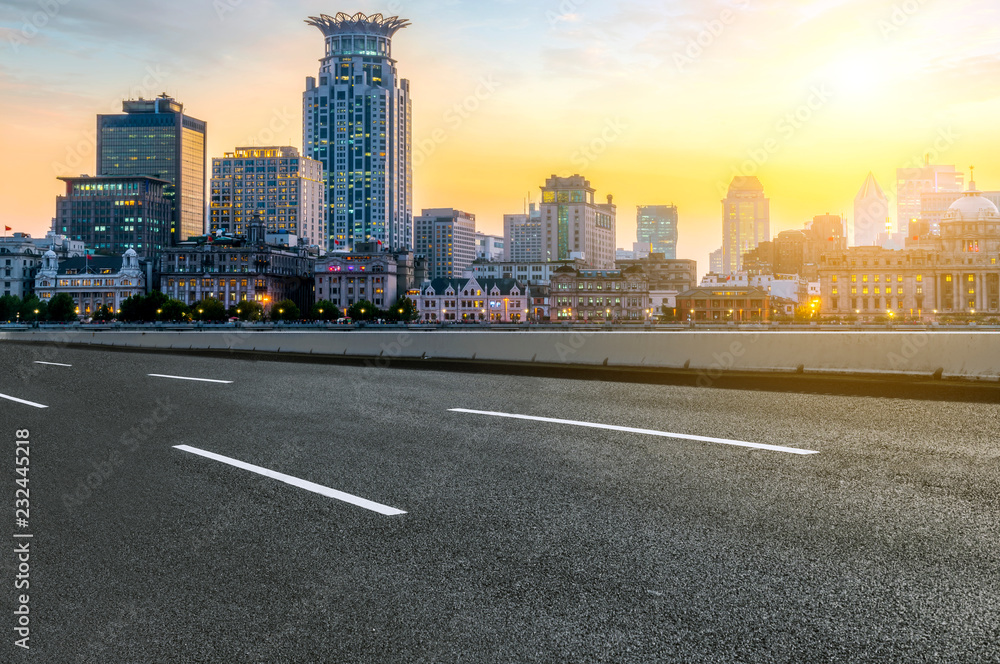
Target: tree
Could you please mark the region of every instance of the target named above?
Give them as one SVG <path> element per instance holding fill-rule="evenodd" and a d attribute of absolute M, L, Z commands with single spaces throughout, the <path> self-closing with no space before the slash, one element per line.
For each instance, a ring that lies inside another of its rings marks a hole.
<path fill-rule="evenodd" d="M 145 297 L 137 294 L 126 299 L 121 305 L 119 316 L 119 320 L 129 322 L 137 322 L 143 320 L 143 313 Z"/>
<path fill-rule="evenodd" d="M 348 308 L 348 316 L 357 321 L 369 321 L 381 317 L 382 312 L 371 302 L 367 300 L 361 300 Z"/>
<path fill-rule="evenodd" d="M 180 321 L 185 320 L 188 316 L 188 307 L 181 301 L 174 299 L 169 299 L 164 302 L 160 308 L 161 312 L 158 319 L 169 321 Z"/>
<path fill-rule="evenodd" d="M 403 322 L 415 321 L 419 315 L 416 305 L 408 296 L 402 296 L 387 310 L 387 318 L 392 321 Z"/>
<path fill-rule="evenodd" d="M 22 302 L 19 297 L 11 295 L 0 296 L 0 322 L 6 322 L 15 321 L 20 310 Z"/>
<path fill-rule="evenodd" d="M 342 317 L 342 312 L 335 304 L 327 300 L 320 300 L 313 305 L 312 310 L 312 317 L 316 320 L 328 321 L 332 320 L 336 320 Z"/>
<path fill-rule="evenodd" d="M 293 301 L 286 299 L 273 304 L 270 309 L 270 320 L 275 321 L 292 321 L 299 320 L 300 316 L 300 310 Z"/>
<path fill-rule="evenodd" d="M 245 321 L 260 321 L 263 317 L 263 307 L 259 302 L 248 300 L 239 303 L 229 309 L 229 313 L 230 317 L 236 317 L 240 320 Z"/>
<path fill-rule="evenodd" d="M 48 316 L 49 320 L 57 322 L 72 322 L 77 320 L 76 305 L 72 297 L 67 293 L 58 293 L 48 302 Z"/>
<path fill-rule="evenodd" d="M 47 305 L 40 300 L 35 296 L 32 297 L 22 302 L 19 310 L 20 316 L 20 321 L 31 321 L 44 320 L 47 314 Z"/>
<path fill-rule="evenodd" d="M 225 321 L 227 318 L 226 308 L 222 302 L 214 298 L 206 298 L 193 304 L 190 309 L 190 314 L 193 320 L 213 322 Z"/>
<path fill-rule="evenodd" d="M 106 322 L 114 319 L 115 315 L 111 308 L 106 305 L 103 305 L 93 314 L 93 320 L 101 322 Z"/>

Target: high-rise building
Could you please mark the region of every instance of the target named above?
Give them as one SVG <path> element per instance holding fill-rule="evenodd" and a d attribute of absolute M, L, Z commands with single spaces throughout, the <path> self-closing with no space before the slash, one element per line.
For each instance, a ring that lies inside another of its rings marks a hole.
<path fill-rule="evenodd" d="M 879 234 L 886 232 L 887 225 L 891 223 L 888 218 L 888 199 L 872 173 L 870 172 L 855 198 L 854 211 L 854 225 L 853 246 L 873 246 L 877 244 Z"/>
<path fill-rule="evenodd" d="M 415 254 L 425 256 L 427 260 L 427 275 L 429 279 L 443 278 L 448 279 L 462 277 L 465 270 L 469 269 L 476 257 L 476 240 L 475 215 L 450 208 L 422 209 L 422 214 L 414 219 L 415 235 Z"/>
<path fill-rule="evenodd" d="M 616 238 L 616 207 L 610 194 L 607 198 L 607 204 L 595 204 L 594 199 L 595 190 L 585 178 L 579 174 L 564 178 L 552 175 L 541 188 L 542 192 L 541 210 L 543 229 L 543 259 L 564 261 L 573 258 L 573 253 L 581 256 L 589 267 L 597 269 L 614 269 Z"/>
<path fill-rule="evenodd" d="M 514 262 L 536 262 L 544 260 L 542 245 L 543 231 L 540 211 L 533 202 L 526 214 L 504 214 L 504 260 Z"/>
<path fill-rule="evenodd" d="M 163 191 L 172 208 L 171 240 L 174 244 L 205 232 L 205 204 L 207 123 L 184 114 L 182 104 L 164 94 L 155 99 L 128 100 L 123 102 L 123 115 L 97 115 L 97 175 L 122 176 L 149 176 L 168 182 Z"/>
<path fill-rule="evenodd" d="M 954 165 L 930 165 L 929 157 L 925 157 L 925 162 L 922 167 L 902 168 L 897 169 L 897 204 L 896 219 L 898 232 L 907 235 L 910 220 L 921 218 L 921 196 L 926 193 L 945 192 L 956 192 L 960 198 L 964 185 L 964 174 L 956 169 Z M 887 228 L 888 233 L 892 230 Z"/>
<path fill-rule="evenodd" d="M 718 274 L 722 274 L 724 263 L 724 250 L 721 246 L 720 248 L 710 253 L 709 258 L 709 269 L 711 273 Z"/>
<path fill-rule="evenodd" d="M 410 23 L 397 17 L 338 14 L 334 17 L 324 15 L 309 18 L 306 22 L 320 29 L 325 37 L 325 54 L 321 61 L 318 78 L 308 77 L 303 98 L 303 130 L 304 154 L 322 163 L 326 173 L 328 250 L 351 251 L 358 242 L 381 242 L 386 249 L 403 252 L 413 247 L 411 109 L 408 79 L 399 79 L 391 48 L 391 36 Z"/>
<path fill-rule="evenodd" d="M 171 245 L 172 213 L 170 202 L 166 197 L 165 190 L 170 185 L 169 181 L 146 176 L 59 177 L 66 185 L 65 194 L 57 197 L 55 225 L 56 232 L 78 241 L 100 254 L 119 256 L 132 248 L 141 259 L 152 259 Z"/>
<path fill-rule="evenodd" d="M 214 234 L 245 235 L 250 220 L 255 214 L 261 217 L 270 233 L 288 232 L 302 238 L 310 245 L 327 246 L 325 198 L 326 191 L 321 164 L 317 161 L 300 155 L 295 147 L 244 147 L 212 159 L 211 198 L 209 233 Z"/>
<path fill-rule="evenodd" d="M 731 181 L 726 199 L 722 199 L 723 209 L 723 273 L 739 272 L 742 268 L 742 255 L 755 248 L 760 242 L 770 240 L 769 221 L 769 199 L 765 197 L 763 186 L 756 176 L 737 176 Z"/>
<path fill-rule="evenodd" d="M 651 205 L 637 207 L 637 242 L 651 244 L 651 253 L 661 253 L 668 259 L 676 259 L 676 248 L 678 237 L 678 211 L 675 205 Z"/>

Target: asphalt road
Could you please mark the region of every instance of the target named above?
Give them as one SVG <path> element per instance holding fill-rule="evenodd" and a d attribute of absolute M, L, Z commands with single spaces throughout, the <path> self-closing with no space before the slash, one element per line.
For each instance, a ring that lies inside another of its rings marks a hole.
<path fill-rule="evenodd" d="M 992 404 L 746 391 L 35 347 L 0 344 L 0 394 L 47 407 L 0 399 L 4 459 L 3 595 L 0 625 L 2 661 L 78 662 L 1000 662 L 1000 418 Z M 15 647 L 14 532 L 31 532 L 30 651 Z M 632 432 L 459 412 L 450 409 L 502 412 L 796 448 L 816 452 L 808 455 Z M 14 523 L 15 433 L 17 429 L 30 430 L 31 527 L 19 530 Z M 406 512 L 390 516 L 176 447 L 180 445 L 224 456 Z M 150 373 L 232 382 L 212 383 L 153 377 Z"/>

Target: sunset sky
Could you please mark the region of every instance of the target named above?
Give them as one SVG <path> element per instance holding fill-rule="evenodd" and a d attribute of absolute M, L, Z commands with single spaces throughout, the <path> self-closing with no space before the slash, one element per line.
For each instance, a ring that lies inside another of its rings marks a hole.
<path fill-rule="evenodd" d="M 406 17 L 414 24 L 396 34 L 393 45 L 401 76 L 410 78 L 414 115 L 414 207 L 455 207 L 477 214 L 479 230 L 502 233 L 502 214 L 520 211 L 528 194 L 535 200 L 547 175 L 580 173 L 589 178 L 601 201 L 610 192 L 618 205 L 617 245 L 628 249 L 635 240 L 635 205 L 676 203 L 680 212 L 679 257 L 698 259 L 700 273 L 707 271 L 707 254 L 721 244 L 721 199 L 733 174 L 757 174 L 770 198 L 773 235 L 826 212 L 852 215 L 854 197 L 870 169 L 892 198 L 896 166 L 912 165 L 927 152 L 964 170 L 975 164 L 979 189 L 1000 189 L 1000 32 L 1000 10 L 995 2 L 926 0 L 733 0 L 729 2 L 569 0 L 356 0 L 351 4 L 297 0 L 132 0 L 0 0 L 0 223 L 40 236 L 48 229 L 60 188 L 57 176 L 95 173 L 95 115 L 120 111 L 122 98 L 169 93 L 184 104 L 186 112 L 209 123 L 209 158 L 251 143 L 301 146 L 301 97 L 306 77 L 316 75 L 324 41 L 320 32 L 302 21 L 311 14 L 361 11 Z"/>

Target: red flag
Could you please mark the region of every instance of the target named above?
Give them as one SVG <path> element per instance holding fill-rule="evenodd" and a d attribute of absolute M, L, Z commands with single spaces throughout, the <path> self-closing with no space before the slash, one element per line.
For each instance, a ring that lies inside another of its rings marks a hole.
<path fill-rule="evenodd" d="M 5 231 L 11 231 L 12 229 L 11 227 L 7 226 L 5 226 Z"/>

